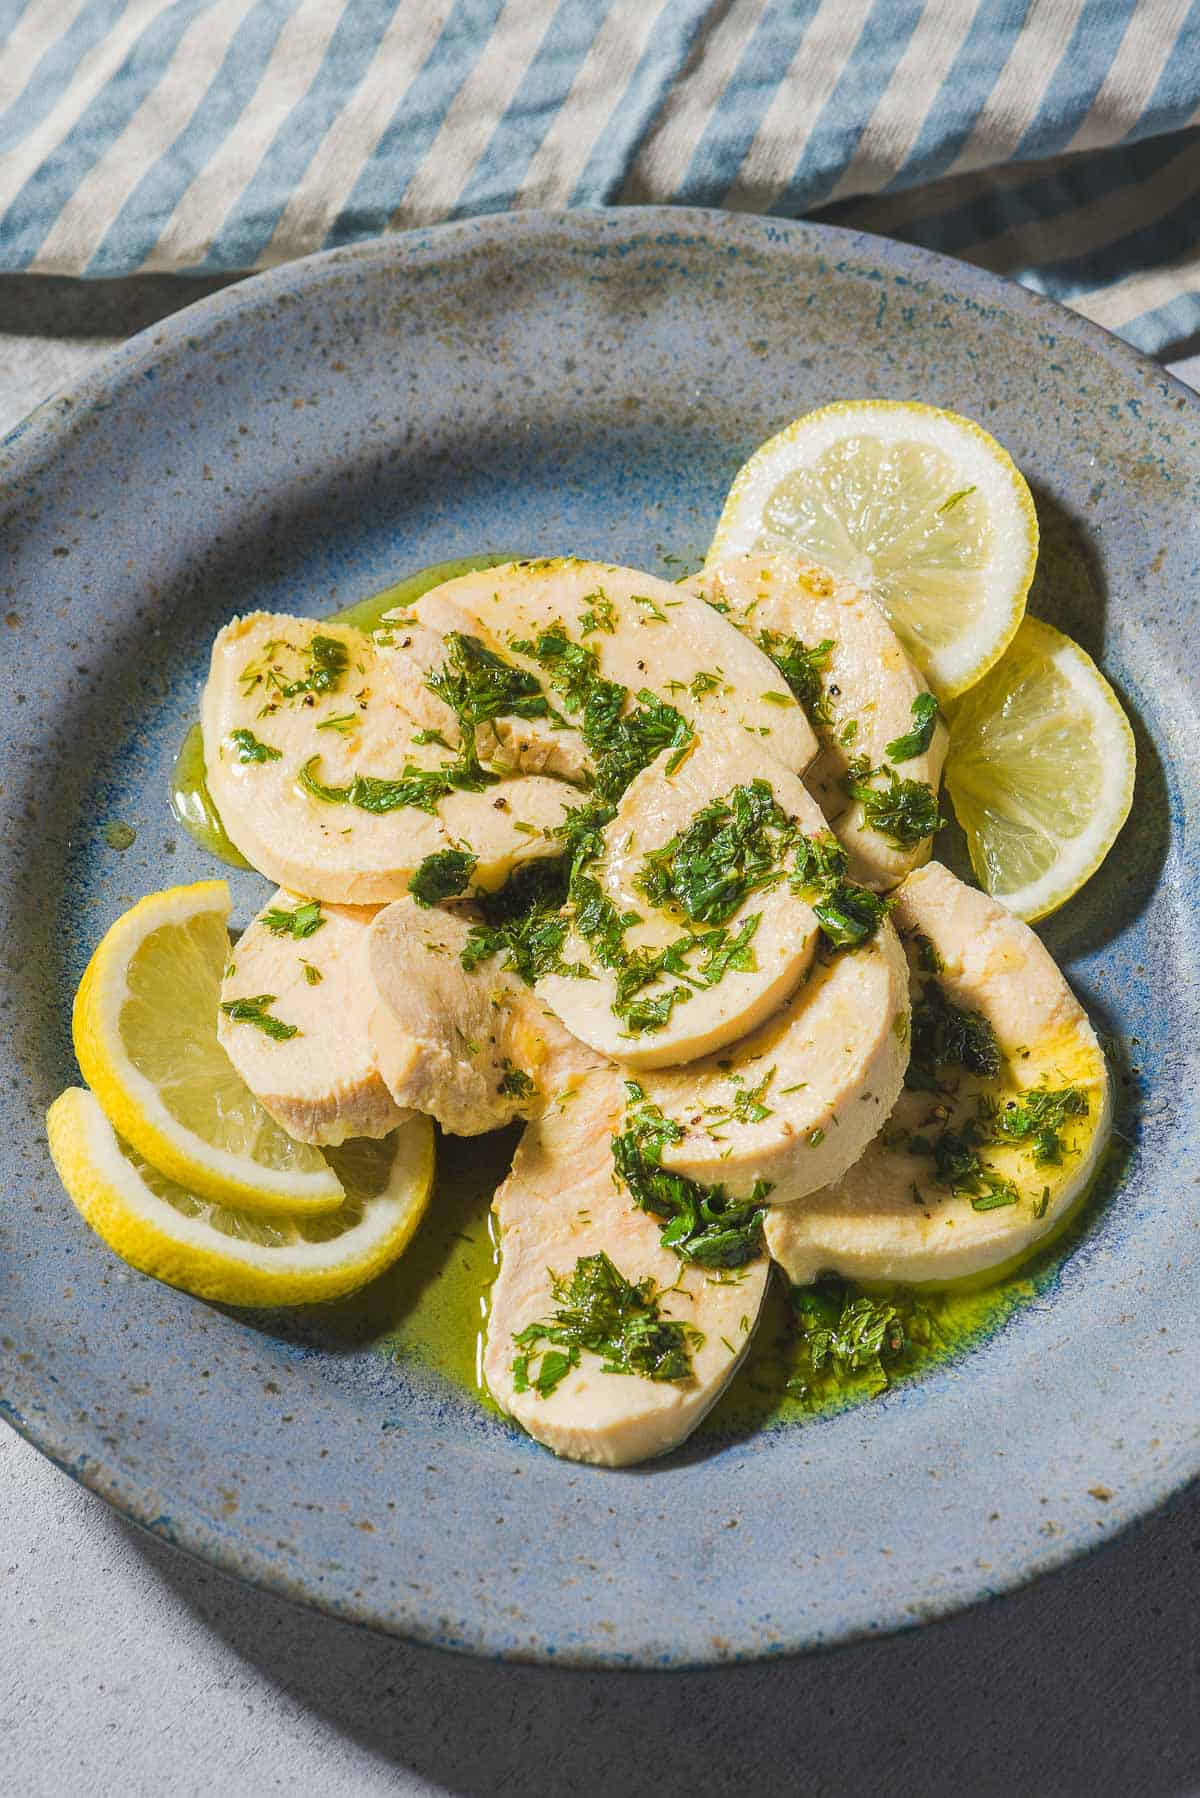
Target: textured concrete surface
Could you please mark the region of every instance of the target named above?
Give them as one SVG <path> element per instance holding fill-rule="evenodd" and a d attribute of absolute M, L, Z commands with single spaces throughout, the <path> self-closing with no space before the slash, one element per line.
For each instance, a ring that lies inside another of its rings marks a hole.
<path fill-rule="evenodd" d="M 1200 1490 L 1099 1556 L 1012 1598 L 909 1636 L 793 1663 L 708 1674 L 670 1676 L 553 1674 L 458 1661 L 379 1640 L 240 1588 L 135 1531 L 7 1431 L 0 1433 L 0 1786 L 20 1798 L 72 1791 L 85 1795 L 310 1793 L 343 1794 L 684 1794 L 944 1794 L 1200 1794 Z M 16 279 L 0 285 L 0 430 L 106 348 L 206 288 L 160 280 L 93 286 Z M 1200 385 L 1200 358 L 1177 371 Z"/>

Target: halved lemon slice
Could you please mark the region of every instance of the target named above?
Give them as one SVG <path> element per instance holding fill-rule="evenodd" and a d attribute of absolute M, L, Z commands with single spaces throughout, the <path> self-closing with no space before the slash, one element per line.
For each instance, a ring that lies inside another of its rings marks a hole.
<path fill-rule="evenodd" d="M 295 1305 L 340 1297 L 367 1283 L 393 1262 L 406 1247 L 427 1207 L 435 1169 L 431 1120 L 415 1116 L 382 1141 L 357 1141 L 325 1152 L 346 1191 L 337 1211 L 270 1217 L 215 1203 L 165 1178 L 116 1134 L 93 1093 L 71 1087 L 52 1104 L 46 1120 L 51 1153 L 65 1188 L 82 1217 L 125 1262 L 145 1273 L 207 1300 L 245 1306 Z"/>
<path fill-rule="evenodd" d="M 1046 916 L 1078 891 L 1107 855 L 1131 808 L 1135 774 L 1135 748 L 1131 726 L 1112 689 L 1093 661 L 1073 640 L 1041 621 L 1027 616 L 1003 659 L 950 710 L 950 746 L 944 775 L 957 818 L 967 837 L 974 873 L 986 890 L 1027 922 Z"/>
<path fill-rule="evenodd" d="M 237 1074 L 216 1035 L 221 976 L 229 958 L 230 891 L 224 881 L 210 881 L 150 894 L 115 922 L 96 950 L 76 994 L 73 1017 L 74 1046 L 82 1073 L 116 1130 L 145 1158 L 178 1184 L 219 1202 L 263 1211 L 330 1210 L 342 1205 L 343 1187 L 327 1159 L 316 1148 L 294 1141 L 264 1110 Z"/>
<path fill-rule="evenodd" d="M 949 412 L 910 402 L 846 401 L 828 405 L 793 422 L 753 454 L 733 482 L 707 558 L 708 567 L 743 553 L 794 550 L 871 593 L 940 699 L 966 691 L 999 658 L 1020 624 L 1036 561 L 1039 528 L 1029 487 L 1006 451 L 976 423 Z"/>

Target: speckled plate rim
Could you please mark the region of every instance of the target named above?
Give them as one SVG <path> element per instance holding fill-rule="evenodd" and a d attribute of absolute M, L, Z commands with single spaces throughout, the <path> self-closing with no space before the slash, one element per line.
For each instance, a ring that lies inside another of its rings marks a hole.
<path fill-rule="evenodd" d="M 1112 334 L 1041 295 L 960 261 L 869 234 L 824 225 L 697 209 L 634 207 L 494 215 L 373 240 L 282 265 L 203 298 L 140 333 L 36 408 L 0 442 L 13 476 L 52 450 L 68 416 L 74 428 L 89 413 L 119 403 L 123 388 L 148 367 L 185 345 L 202 352 L 205 335 L 243 312 L 252 315 L 282 295 L 302 292 L 349 265 L 431 263 L 465 241 L 507 250 L 522 242 L 528 255 L 544 237 L 610 250 L 626 240 L 704 240 L 729 250 L 784 249 L 791 241 L 825 257 L 835 271 L 840 261 L 870 261 L 917 284 L 940 283 L 947 297 L 1015 315 L 1031 327 L 1072 339 L 1128 375 L 1134 368 L 1181 407 L 1200 408 L 1194 392 Z M 80 1461 L 65 1407 L 55 1412 L 51 1393 L 27 1380 L 14 1346 L 0 1348 L 0 1417 L 77 1483 L 94 1492 L 131 1522 L 201 1562 L 307 1608 L 438 1649 L 562 1667 L 677 1671 L 838 1647 L 909 1630 L 1005 1594 L 1125 1536 L 1200 1477 L 1200 1427 L 1189 1452 L 1180 1452 L 1157 1474 L 1148 1474 L 1111 1509 L 1103 1536 L 1065 1536 L 1009 1558 L 985 1580 L 971 1573 L 915 1606 L 892 1602 L 871 1624 L 804 1629 L 781 1641 L 731 1641 L 718 1651 L 675 1659 L 654 1653 L 607 1652 L 603 1645 L 560 1653 L 549 1642 L 520 1647 L 497 1639 L 494 1630 L 453 1627 L 422 1604 L 381 1614 L 365 1601 L 350 1606 L 250 1546 L 224 1542 L 197 1520 L 164 1516 L 146 1502 L 143 1491 L 100 1460 Z"/>

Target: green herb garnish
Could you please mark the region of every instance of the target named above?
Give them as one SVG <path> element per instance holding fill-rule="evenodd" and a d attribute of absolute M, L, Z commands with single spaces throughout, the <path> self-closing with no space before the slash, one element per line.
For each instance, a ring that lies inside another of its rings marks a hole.
<path fill-rule="evenodd" d="M 954 508 L 963 500 L 973 494 L 976 490 L 976 486 L 972 485 L 954 492 L 937 507 L 938 514 L 945 514 Z"/>
<path fill-rule="evenodd" d="M 230 731 L 230 739 L 237 751 L 237 758 L 242 764 L 261 763 L 281 758 L 281 751 L 261 741 L 247 728 L 241 727 Z"/>
<path fill-rule="evenodd" d="M 1081 1088 L 1069 1087 L 1057 1090 L 1041 1088 L 1023 1092 L 1019 1099 L 1011 1099 L 995 1114 L 992 1122 L 996 1141 L 1027 1145 L 1036 1165 L 1058 1164 L 1063 1156 L 1062 1130 L 1068 1117 L 1087 1116 L 1090 1102 Z"/>
<path fill-rule="evenodd" d="M 478 859 L 468 850 L 447 849 L 425 857 L 409 881 L 409 893 L 418 904 L 427 908 L 434 906 L 443 900 L 461 895 L 467 890 Z"/>
<path fill-rule="evenodd" d="M 850 796 L 861 803 L 867 825 L 881 834 L 896 847 L 905 848 L 916 846 L 942 827 L 945 821 L 939 814 L 937 798 L 930 783 L 900 778 L 892 766 L 871 767 L 868 756 L 860 756 L 850 764 L 843 785 Z M 870 782 L 882 776 L 888 781 L 885 787 L 872 786 Z"/>
<path fill-rule="evenodd" d="M 280 908 L 272 908 L 263 914 L 262 922 L 269 931 L 278 936 L 289 935 L 298 940 L 309 938 L 325 924 L 321 911 L 321 901 L 307 900 L 291 911 Z"/>
<path fill-rule="evenodd" d="M 945 1090 L 937 1077 L 945 1067 L 956 1066 L 982 1078 L 993 1078 L 1000 1072 L 1002 1057 L 994 1031 L 988 1020 L 978 1011 L 961 1009 L 954 1005 L 935 981 L 927 982 L 911 1011 L 911 1055 L 904 1083 L 911 1090 L 939 1093 Z"/>
<path fill-rule="evenodd" d="M 762 1226 L 765 1202 L 772 1188 L 769 1182 L 758 1180 L 746 1200 L 731 1199 L 722 1185 L 707 1186 L 661 1166 L 664 1148 L 683 1139 L 683 1128 L 651 1101 L 637 1082 L 626 1083 L 628 1102 L 625 1131 L 613 1139 L 612 1152 L 615 1169 L 637 1207 L 665 1220 L 660 1241 L 685 1261 L 709 1267 L 734 1268 L 758 1257 L 762 1249 Z"/>
<path fill-rule="evenodd" d="M 938 702 L 930 692 L 924 692 L 913 699 L 911 706 L 913 726 L 908 733 L 893 740 L 887 744 L 885 753 L 891 762 L 899 764 L 927 752 L 931 744 L 938 717 Z"/>
<path fill-rule="evenodd" d="M 661 1318 L 656 1283 L 648 1277 L 634 1284 L 623 1276 L 605 1253 L 579 1259 L 571 1276 L 548 1272 L 556 1309 L 550 1319 L 531 1324 L 512 1338 L 520 1352 L 511 1364 L 515 1391 L 536 1391 L 542 1398 L 549 1397 L 570 1370 L 579 1366 L 583 1349 L 602 1357 L 602 1372 L 672 1382 L 692 1377 L 691 1349 L 703 1341 L 702 1335 L 684 1324 Z"/>
<path fill-rule="evenodd" d="M 811 905 L 823 934 L 833 950 L 852 950 L 861 947 L 873 938 L 887 912 L 887 903 L 876 894 L 847 877 L 847 853 L 830 832 L 811 837 L 800 836 L 797 841 L 794 869 L 790 883 L 793 891 Z"/>
<path fill-rule="evenodd" d="M 933 1162 L 933 1181 L 956 1195 L 970 1196 L 973 1209 L 984 1211 L 1018 1203 L 1020 1194 L 1013 1182 L 997 1174 L 981 1160 L 979 1149 L 988 1143 L 987 1134 L 974 1121 L 966 1120 L 958 1130 L 946 1128 L 935 1138 L 909 1137 L 906 1144 L 908 1153 L 928 1158 Z"/>
<path fill-rule="evenodd" d="M 792 1288 L 791 1301 L 797 1341 L 793 1352 L 799 1369 L 788 1383 L 789 1394 L 799 1397 L 864 1378 L 873 1394 L 886 1390 L 897 1372 L 911 1359 L 914 1348 L 928 1346 L 936 1330 L 930 1313 L 912 1293 L 899 1289 L 886 1299 L 871 1297 L 851 1283 L 830 1277 L 812 1286 Z"/>
<path fill-rule="evenodd" d="M 359 716 L 355 711 L 331 716 L 317 724 L 315 728 L 319 731 L 334 731 L 341 735 L 346 735 L 359 721 Z"/>
<path fill-rule="evenodd" d="M 498 1088 L 502 1094 L 524 1100 L 532 1098 L 538 1090 L 536 1083 L 529 1073 L 513 1065 L 506 1059 L 504 1063 L 504 1071 Z"/>
<path fill-rule="evenodd" d="M 307 670 L 303 677 L 282 687 L 283 698 L 291 698 L 307 693 L 325 695 L 336 690 L 349 665 L 349 657 L 347 647 L 336 639 L 318 634 L 312 638 L 308 647 L 309 660 Z"/>
<path fill-rule="evenodd" d="M 583 612 L 579 619 L 579 628 L 581 635 L 599 632 L 614 635 L 617 627 L 615 607 L 601 588 L 584 597 L 584 603 L 589 609 Z"/>
<path fill-rule="evenodd" d="M 276 997 L 270 993 L 221 1002 L 220 1010 L 234 1022 L 251 1024 L 272 1040 L 279 1041 L 287 1040 L 299 1034 L 298 1027 L 270 1015 L 267 1008 L 275 1003 Z"/>
<path fill-rule="evenodd" d="M 799 638 L 764 629 L 758 634 L 757 645 L 774 663 L 784 677 L 790 691 L 803 708 L 814 728 L 829 728 L 833 721 L 821 677 L 834 646 L 833 640 L 826 639 L 812 648 L 807 647 Z"/>
<path fill-rule="evenodd" d="M 684 831 L 648 855 L 633 884 L 659 909 L 678 908 L 692 921 L 721 924 L 729 920 L 752 892 L 777 884 L 783 877 L 782 859 L 794 839 L 794 828 L 776 801 L 768 781 L 757 779 L 699 810 Z"/>

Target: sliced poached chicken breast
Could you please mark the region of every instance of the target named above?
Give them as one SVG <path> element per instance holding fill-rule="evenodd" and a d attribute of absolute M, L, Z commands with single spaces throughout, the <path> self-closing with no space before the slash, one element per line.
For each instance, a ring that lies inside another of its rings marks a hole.
<path fill-rule="evenodd" d="M 672 771 L 673 754 L 665 752 L 631 782 L 603 834 L 603 853 L 586 869 L 610 909 L 609 919 L 637 919 L 623 927 L 624 952 L 656 954 L 690 936 L 724 930 L 724 944 L 694 947 L 686 958 L 686 977 L 664 973 L 636 995 L 638 1003 L 655 1003 L 674 990 L 682 995 L 663 1024 L 639 1025 L 640 1013 L 620 1006 L 619 973 L 603 963 L 577 918 L 560 956 L 566 967 L 583 966 L 591 977 L 555 972 L 538 981 L 537 991 L 575 1036 L 609 1058 L 633 1068 L 659 1068 L 693 1061 L 750 1032 L 790 996 L 812 961 L 818 927 L 812 909 L 789 889 L 782 850 L 770 884 L 749 891 L 730 914 L 706 920 L 652 902 L 639 887 L 651 856 L 685 831 L 704 810 L 762 782 L 788 821 L 807 834 L 823 832 L 826 822 L 797 775 L 767 760 L 753 738 L 727 727 L 711 726 Z M 730 961 L 712 985 L 704 984 L 706 962 L 733 944 L 746 930 L 748 955 Z M 783 840 L 768 830 L 767 841 Z"/>
<path fill-rule="evenodd" d="M 450 761 L 460 739 L 452 711 L 424 687 L 424 674 L 412 660 L 377 647 L 372 637 L 347 625 L 260 612 L 234 621 L 218 633 L 201 708 L 207 782 L 228 835 L 253 866 L 288 890 L 348 904 L 380 903 L 402 896 L 424 858 L 467 841 L 479 859 L 473 878 L 482 888 L 500 887 L 519 863 L 558 851 L 550 834 L 578 793 L 561 782 L 536 776 L 507 778 L 478 792 L 453 791 L 424 808 L 381 790 L 412 771 L 431 778 Z M 356 776 L 376 785 L 352 799 Z"/>
<path fill-rule="evenodd" d="M 540 676 L 569 730 L 541 721 L 496 720 L 495 732 L 521 766 L 578 778 L 588 767 L 575 734 L 582 716 L 555 692 L 547 667 L 528 651 L 553 626 L 562 626 L 573 644 L 585 646 L 595 656 L 597 676 L 626 688 L 631 703 L 642 689 L 671 704 L 700 732 L 716 720 L 752 733 L 765 752 L 791 769 L 803 770 L 818 750 L 814 732 L 769 658 L 692 593 L 634 569 L 563 558 L 516 563 L 463 576 L 432 590 L 385 622 L 395 636 L 395 650 L 431 662 L 439 652 L 424 631 L 443 641 L 453 631 L 478 637 L 489 650 Z"/>
<path fill-rule="evenodd" d="M 809 975 L 789 1001 L 758 1028 L 717 1054 L 679 1068 L 648 1072 L 639 1080 L 648 1098 L 683 1129 L 682 1139 L 664 1146 L 661 1164 L 703 1184 L 723 1184 L 739 1196 L 761 1179 L 770 1183 L 773 1206 L 800 1200 L 843 1174 L 862 1154 L 888 1116 L 901 1091 L 908 1058 L 909 1012 L 907 961 L 895 931 L 885 919 L 870 942 L 852 953 L 819 953 Z"/>
<path fill-rule="evenodd" d="M 468 971 L 460 959 L 469 939 L 472 915 L 468 909 L 424 908 L 408 897 L 381 910 L 370 929 L 368 959 L 371 989 L 367 1034 L 382 1077 L 397 1104 L 430 1114 L 451 1134 L 469 1136 L 498 1128 L 517 1117 L 537 1117 L 549 1103 L 563 1100 L 586 1070 L 598 1065 L 595 1053 L 574 1039 L 527 985 L 492 959 Z"/>
<path fill-rule="evenodd" d="M 336 907 L 303 900 L 282 890 L 275 893 L 237 941 L 221 987 L 221 1003 L 270 998 L 261 1010 L 295 1035 L 272 1034 L 252 1019 L 238 1020 L 223 1010 L 218 1013 L 217 1037 L 237 1071 L 266 1111 L 295 1139 L 312 1144 L 338 1146 L 350 1138 L 382 1138 L 411 1115 L 393 1102 L 381 1077 L 368 1041 L 367 1020 L 373 991 L 367 967 L 367 938 L 375 908 Z"/>
<path fill-rule="evenodd" d="M 929 857 L 931 839 L 903 848 L 866 823 L 862 803 L 851 798 L 844 784 L 851 761 L 865 755 L 872 769 L 888 763 L 887 746 L 913 731 L 913 704 L 928 688 L 878 606 L 860 588 L 813 563 L 785 554 L 740 556 L 695 576 L 686 584 L 701 597 L 726 608 L 729 621 L 757 643 L 782 637 L 795 637 L 810 651 L 827 642 L 831 645 L 819 673 L 823 711 L 829 720 L 819 727 L 820 752 L 805 773 L 805 783 L 848 852 L 850 877 L 877 890 L 888 890 Z M 927 748 L 895 764 L 900 778 L 928 784 L 937 794 L 949 736 L 938 717 Z"/>
<path fill-rule="evenodd" d="M 1089 1020 L 1037 936 L 999 904 L 934 862 L 907 877 L 892 913 L 910 956 L 914 1057 L 904 1092 L 882 1132 L 847 1173 L 798 1205 L 769 1209 L 764 1230 L 772 1255 L 795 1284 L 807 1284 L 826 1271 L 870 1282 L 938 1283 L 996 1268 L 1023 1254 L 1059 1221 L 1088 1182 L 1107 1139 L 1111 1115 L 1110 1080 L 1105 1058 Z M 951 1019 L 939 1025 L 942 1000 L 990 1025 L 1000 1064 L 996 1074 L 977 1073 L 954 1058 L 931 1068 L 922 1046 L 963 1028 Z M 975 1153 L 981 1173 L 953 1190 L 965 1173 L 962 1153 Z M 1052 1133 L 1038 1140 L 1038 1121 Z"/>
<path fill-rule="evenodd" d="M 571 1100 L 526 1128 L 507 1179 L 497 1193 L 492 1207 L 499 1227 L 500 1271 L 491 1292 L 484 1371 L 495 1400 L 537 1440 L 564 1457 L 609 1466 L 627 1465 L 664 1454 L 684 1440 L 720 1396 L 750 1344 L 766 1288 L 770 1265 L 765 1255 L 730 1274 L 686 1265 L 660 1243 L 660 1221 L 638 1209 L 614 1186 L 611 1142 L 623 1116 L 623 1088 L 617 1073 L 589 1074 Z M 535 1386 L 519 1392 L 513 1364 L 521 1351 L 513 1339 L 554 1314 L 557 1305 L 550 1275 L 569 1278 L 581 1261 L 602 1253 L 629 1283 L 653 1280 L 661 1315 L 703 1335 L 690 1344 L 690 1375 L 677 1381 L 604 1371 L 604 1357 L 587 1350 L 546 1397 Z"/>

